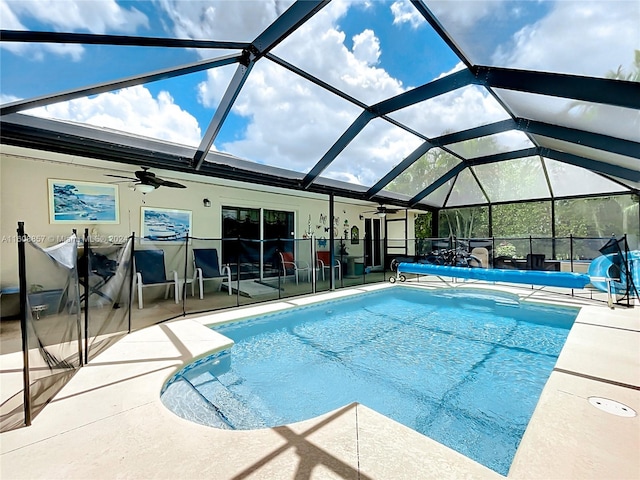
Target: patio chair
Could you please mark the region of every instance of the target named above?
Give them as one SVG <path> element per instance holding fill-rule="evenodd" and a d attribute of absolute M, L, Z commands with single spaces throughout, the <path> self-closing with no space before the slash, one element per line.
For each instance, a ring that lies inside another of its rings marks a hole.
<path fill-rule="evenodd" d="M 489 253 L 487 248 L 481 247 L 476 247 L 471 250 L 471 255 L 477 258 L 481 263 L 480 267 L 484 268 L 488 268 L 489 264 Z"/>
<path fill-rule="evenodd" d="M 113 300 L 103 289 L 115 274 L 118 267 L 118 262 L 101 253 L 91 249 L 86 257 L 83 255 L 78 259 L 79 282 L 84 288 L 84 292 L 80 297 L 80 302 L 84 301 L 88 294 L 90 296 L 94 294 L 100 297 L 107 302 L 112 302 Z M 85 279 L 85 274 L 87 267 L 87 261 L 89 265 L 89 277 Z"/>
<path fill-rule="evenodd" d="M 308 263 L 304 262 L 295 261 L 294 256 L 292 252 L 278 252 L 281 260 L 282 268 L 284 277 L 283 282 L 286 282 L 286 278 L 288 274 L 295 275 L 296 284 L 300 283 L 299 282 L 300 271 L 301 272 L 306 274 L 308 280 L 310 279 L 311 269 Z"/>
<path fill-rule="evenodd" d="M 192 284 L 192 297 L 194 294 L 194 286 L 195 280 L 197 280 L 199 291 L 199 298 L 203 300 L 203 282 L 210 280 L 221 280 L 217 291 L 221 291 L 224 279 L 227 278 L 227 286 L 228 294 L 232 296 L 231 281 L 231 269 L 229 265 L 220 266 L 217 249 L 213 248 L 204 248 L 202 249 L 193 249 L 194 261 L 194 281 Z"/>
<path fill-rule="evenodd" d="M 325 270 L 331 271 L 330 252 L 328 251 L 317 251 L 317 269 L 321 272 L 323 282 L 325 279 Z M 342 269 L 341 264 L 338 258 L 334 258 L 334 263 L 333 268 L 337 270 L 337 274 L 336 279 L 341 279 L 341 271 Z"/>
<path fill-rule="evenodd" d="M 172 271 L 170 276 L 167 276 L 165 266 L 164 251 L 159 249 L 140 250 L 134 251 L 134 266 L 136 274 L 136 289 L 138 297 L 138 308 L 143 310 L 143 288 L 148 287 L 165 285 L 165 299 L 168 298 L 169 289 L 173 284 L 174 290 L 175 303 L 178 304 L 180 296 L 180 287 L 178 275 L 176 271 Z"/>
<path fill-rule="evenodd" d="M 526 270 L 545 270 L 545 254 L 527 254 L 526 259 Z"/>

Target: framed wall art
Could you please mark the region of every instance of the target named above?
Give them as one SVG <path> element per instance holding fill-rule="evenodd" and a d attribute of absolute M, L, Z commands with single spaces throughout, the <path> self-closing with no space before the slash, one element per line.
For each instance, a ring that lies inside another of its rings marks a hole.
<path fill-rule="evenodd" d="M 351 229 L 351 243 L 354 244 L 359 244 L 359 230 L 357 226 L 353 226 Z"/>
<path fill-rule="evenodd" d="M 71 180 L 48 179 L 48 188 L 50 223 L 99 224 L 119 224 L 119 217 L 118 185 L 95 183 Z"/>
<path fill-rule="evenodd" d="M 187 235 L 191 237 L 192 219 L 192 212 L 185 210 L 169 209 L 150 207 L 141 207 L 141 237 L 146 240 L 151 241 L 184 241 Z"/>

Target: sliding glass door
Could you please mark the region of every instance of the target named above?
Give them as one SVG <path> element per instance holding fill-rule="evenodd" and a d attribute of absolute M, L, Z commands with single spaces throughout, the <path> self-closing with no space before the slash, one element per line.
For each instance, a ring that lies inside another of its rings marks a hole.
<path fill-rule="evenodd" d="M 222 224 L 223 250 L 222 255 L 223 263 L 234 265 L 243 265 L 246 267 L 253 265 L 256 270 L 260 263 L 260 210 L 234 207 L 229 207 L 223 206 L 222 211 Z M 245 268 L 243 272 L 251 269 Z"/>
<path fill-rule="evenodd" d="M 382 224 L 380 218 L 374 218 L 365 218 L 365 265 L 374 268 L 382 265 L 382 243 L 381 226 Z"/>
<path fill-rule="evenodd" d="M 263 254 L 264 262 L 272 267 L 271 270 L 277 272 L 280 260 L 277 251 L 288 252 L 293 252 L 294 246 L 294 213 L 292 212 L 269 210 L 263 210 Z"/>
<path fill-rule="evenodd" d="M 241 278 L 262 278 L 266 276 L 277 275 L 279 260 L 277 251 L 293 251 L 293 242 L 295 231 L 294 212 L 239 207 L 223 206 L 222 211 L 223 263 L 241 266 Z"/>

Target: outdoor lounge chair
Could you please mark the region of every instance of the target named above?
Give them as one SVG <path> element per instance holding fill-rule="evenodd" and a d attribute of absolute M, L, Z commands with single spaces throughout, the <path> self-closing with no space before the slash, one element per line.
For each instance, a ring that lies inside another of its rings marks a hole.
<path fill-rule="evenodd" d="M 203 282 L 210 280 L 221 280 L 217 291 L 221 291 L 224 278 L 227 278 L 227 284 L 228 294 L 232 296 L 231 281 L 231 269 L 229 265 L 220 266 L 217 249 L 204 248 L 206 249 L 193 249 L 194 261 L 194 280 L 198 280 L 199 296 L 203 300 Z M 192 284 L 192 297 L 194 293 L 194 281 Z"/>
<path fill-rule="evenodd" d="M 488 268 L 489 264 L 489 253 L 487 248 L 481 247 L 476 247 L 471 250 L 471 255 L 480 261 L 481 265 L 479 266 L 483 268 Z"/>
<path fill-rule="evenodd" d="M 138 305 L 139 309 L 143 309 L 143 297 L 142 292 L 144 287 L 158 286 L 165 285 L 165 299 L 168 298 L 169 289 L 173 283 L 174 290 L 175 302 L 178 305 L 180 296 L 179 293 L 180 288 L 177 271 L 172 271 L 170 277 L 166 274 L 164 254 L 164 250 L 149 250 L 140 250 L 134 251 L 134 266 L 136 274 L 136 289 L 138 297 Z"/>
<path fill-rule="evenodd" d="M 282 266 L 283 274 L 283 282 L 285 282 L 287 275 L 291 274 L 295 276 L 296 284 L 300 283 L 299 282 L 299 278 L 300 272 L 306 273 L 308 281 L 310 279 L 311 269 L 308 263 L 304 262 L 296 262 L 292 252 L 278 252 L 280 256 Z"/>

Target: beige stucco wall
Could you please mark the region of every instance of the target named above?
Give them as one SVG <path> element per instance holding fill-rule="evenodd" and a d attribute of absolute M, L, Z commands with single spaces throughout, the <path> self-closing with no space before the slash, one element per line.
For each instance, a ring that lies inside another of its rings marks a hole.
<path fill-rule="evenodd" d="M 192 236 L 207 238 L 221 238 L 221 206 L 231 206 L 294 211 L 296 220 L 295 237 L 300 239 L 308 231 L 311 218 L 311 232 L 318 238 L 330 236 L 321 225 L 320 214 L 328 216 L 328 196 L 304 192 L 297 192 L 274 188 L 153 169 L 159 177 L 179 182 L 185 185 L 186 189 L 161 188 L 146 195 L 130 190 L 127 182 L 119 183 L 119 224 L 52 224 L 49 219 L 48 179 L 64 179 L 90 182 L 107 183 L 114 180 L 104 174 L 132 176 L 138 167 L 2 145 L 0 152 L 0 224 L 2 239 L 0 251 L 0 282 L 3 287 L 18 285 L 16 231 L 18 221 L 24 221 L 27 234 L 37 238 L 41 246 L 49 246 L 68 236 L 74 227 L 81 236 L 87 227 L 92 234 L 104 238 L 125 238 L 133 232 L 140 233 L 140 215 L 142 206 L 192 210 Z M 343 236 L 345 219 L 349 221 L 349 227 L 358 226 L 361 240 L 364 236 L 364 220 L 360 220 L 359 215 L 368 210 L 375 209 L 375 205 L 341 198 L 335 198 L 335 216 L 339 218 L 338 235 Z M 348 240 L 349 254 L 360 256 L 363 252 L 363 242 L 353 246 Z M 203 198 L 211 200 L 211 207 L 204 207 Z M 413 231 L 413 220 L 409 228 Z"/>

